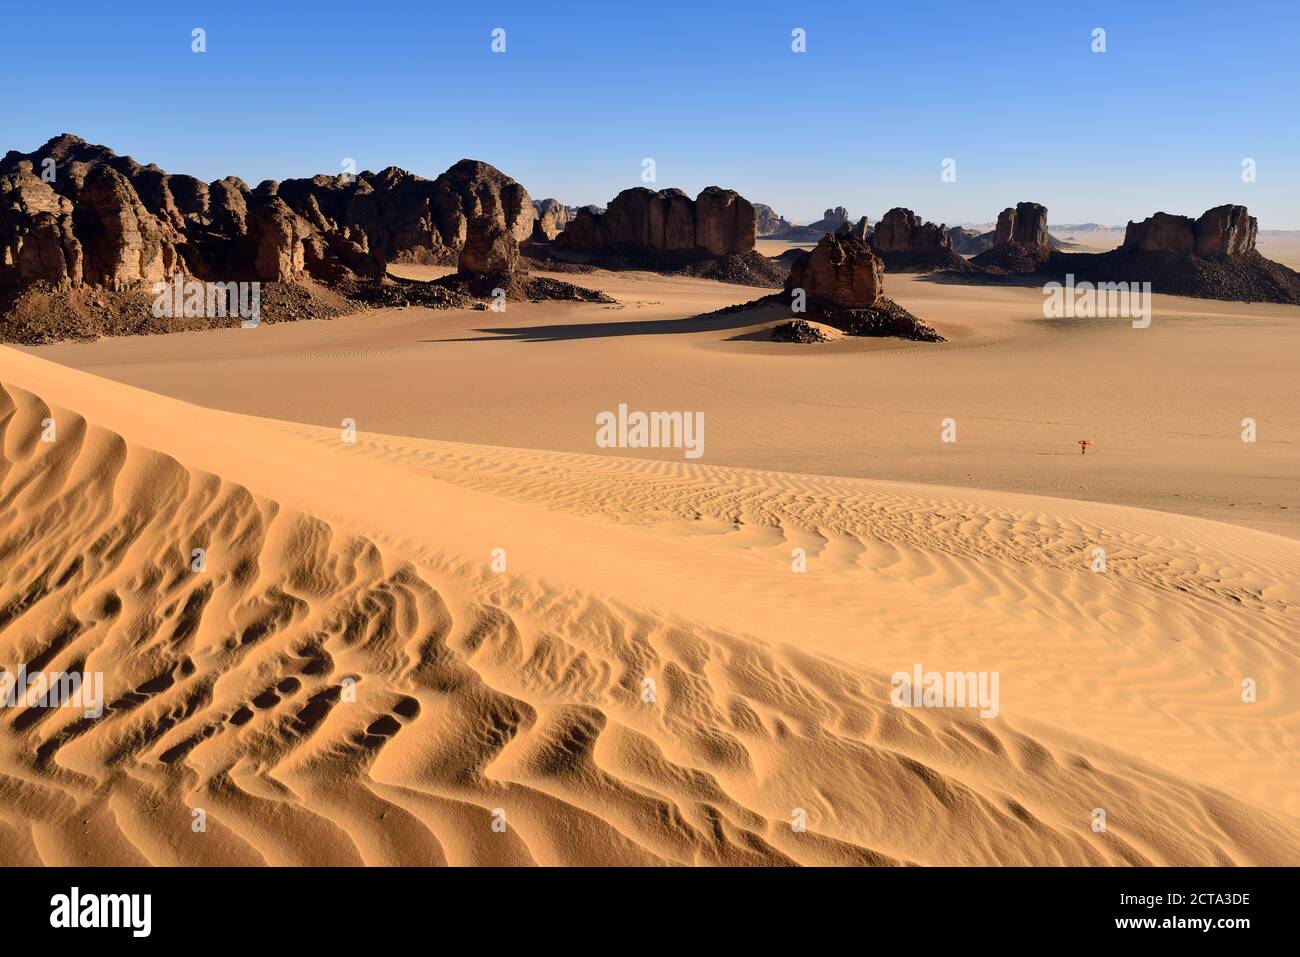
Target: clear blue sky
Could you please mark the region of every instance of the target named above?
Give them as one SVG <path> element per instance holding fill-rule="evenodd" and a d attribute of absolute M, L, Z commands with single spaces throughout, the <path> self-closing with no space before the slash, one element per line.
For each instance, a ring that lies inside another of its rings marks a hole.
<path fill-rule="evenodd" d="M 232 174 L 255 182 L 338 171 L 343 157 L 354 157 L 360 169 L 398 165 L 432 177 L 463 156 L 486 160 L 525 184 L 534 197 L 603 204 L 620 189 L 639 184 L 643 157 L 656 159 L 659 187 L 729 186 L 797 221 L 810 221 L 834 204 L 876 220 L 891 205 L 909 206 L 934 221 L 985 222 L 1019 199 L 1044 202 L 1053 222 L 1123 223 L 1160 209 L 1189 214 L 1226 202 L 1247 204 L 1265 228 L 1300 228 L 1300 1 L 1282 2 L 856 2 L 519 2 L 151 2 L 0 3 L 4 3 L 0 45 L 0 149 L 31 150 L 59 132 L 72 132 L 148 162 L 209 180 Z M 192 28 L 206 28 L 208 53 L 190 52 Z M 1090 52 L 1092 28 L 1107 30 L 1107 53 Z M 807 30 L 807 53 L 791 52 L 791 29 Z M 940 182 L 941 161 L 957 160 L 957 182 Z M 506 53 L 492 54 L 490 31 L 506 29 Z M 1257 183 L 1241 183 L 1241 162 L 1257 161 Z"/>

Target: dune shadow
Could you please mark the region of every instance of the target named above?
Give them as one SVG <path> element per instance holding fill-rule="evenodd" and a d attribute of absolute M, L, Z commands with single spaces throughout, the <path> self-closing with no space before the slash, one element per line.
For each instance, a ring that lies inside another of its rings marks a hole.
<path fill-rule="evenodd" d="M 967 273 L 941 272 L 918 275 L 917 281 L 940 284 L 955 285 L 1007 287 L 1040 288 L 1052 278 L 1041 274 L 998 275 Z"/>
<path fill-rule="evenodd" d="M 602 323 L 573 323 L 527 326 L 477 328 L 473 331 L 481 335 L 421 340 L 428 343 L 495 341 L 553 342 L 603 338 L 716 332 L 742 328 L 781 318 L 784 311 L 774 306 L 761 306 L 751 309 L 738 308 L 733 311 L 705 314 L 677 319 L 627 320 Z"/>

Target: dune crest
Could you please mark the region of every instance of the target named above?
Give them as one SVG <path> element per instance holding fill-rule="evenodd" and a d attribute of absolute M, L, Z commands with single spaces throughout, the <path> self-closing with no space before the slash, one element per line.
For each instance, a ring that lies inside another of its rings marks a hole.
<path fill-rule="evenodd" d="M 5 377 L 0 399 L 0 660 L 9 668 L 104 671 L 107 709 L 97 720 L 63 708 L 0 711 L 0 859 L 6 864 L 518 864 L 1293 863 L 1300 858 L 1300 831 L 1293 817 L 1185 778 L 1108 745 L 1048 728 L 1008 703 L 996 720 L 966 711 L 893 708 L 887 671 L 629 604 L 616 595 L 555 585 L 528 573 L 495 574 L 472 556 L 451 552 L 414 555 L 288 503 L 290 489 L 253 489 L 165 454 L 168 402 L 116 386 L 103 393 L 151 427 L 113 431 L 59 405 L 65 395 L 28 392 Z M 602 528 L 589 497 L 547 503 L 561 484 L 538 479 L 567 457 L 518 452 L 517 476 L 486 474 L 455 447 L 426 442 L 425 457 L 380 446 L 360 450 L 365 459 L 392 458 L 436 484 L 450 512 L 462 496 L 511 496 L 533 510 Z M 658 482 L 679 491 L 627 509 L 646 518 L 627 534 L 681 538 L 670 512 L 713 478 L 707 470 L 634 462 L 628 479 L 601 485 L 634 497 Z M 966 526 L 954 517 L 934 529 L 908 527 L 939 574 Z M 257 421 L 221 413 L 229 442 L 262 438 Z M 801 503 L 776 496 L 768 504 L 792 535 Z M 740 492 L 781 478 L 739 470 Z M 1107 808 L 1108 833 L 1092 833 L 1089 814 Z M 55 387 L 82 374 L 61 371 L 43 380 Z M 35 359 L 10 365 L 30 382 Z M 57 441 L 42 442 L 47 418 L 57 422 Z M 193 548 L 204 549 L 205 571 L 192 571 Z M 826 479 L 824 495 L 846 498 Z M 807 830 L 790 826 L 802 809 Z M 570 455 L 571 470 L 592 467 Z"/>

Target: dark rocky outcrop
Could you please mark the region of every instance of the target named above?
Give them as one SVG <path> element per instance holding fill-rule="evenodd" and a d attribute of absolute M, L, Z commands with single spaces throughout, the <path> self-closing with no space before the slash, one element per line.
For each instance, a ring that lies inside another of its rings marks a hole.
<path fill-rule="evenodd" d="M 888 211 L 876 225 L 871 237 L 871 245 L 890 271 L 931 271 L 940 269 L 961 270 L 966 268 L 966 261 L 951 249 L 951 240 L 945 225 L 922 221 L 912 210 L 897 207 Z"/>
<path fill-rule="evenodd" d="M 926 341 L 943 341 L 936 331 L 884 295 L 884 265 L 871 246 L 852 229 L 846 229 L 836 234 L 824 236 L 814 249 L 800 257 L 793 265 L 781 301 L 792 307 L 801 291 L 806 309 L 801 317 L 833 326 L 850 335 L 897 337 Z"/>
<path fill-rule="evenodd" d="M 755 203 L 754 207 L 756 216 L 756 235 L 761 238 L 768 238 L 776 236 L 790 229 L 791 225 L 785 218 L 777 214 L 770 206 Z"/>
<path fill-rule="evenodd" d="M 771 239 L 790 242 L 817 242 L 826 234 L 835 232 L 850 221 L 850 215 L 845 207 L 834 207 L 825 210 L 822 219 L 804 226 L 789 225 L 784 230 L 766 237 Z"/>
<path fill-rule="evenodd" d="M 1108 283 L 1149 283 L 1155 293 L 1234 301 L 1300 303 L 1300 273 L 1263 257 L 1255 248 L 1258 224 L 1243 206 L 1226 205 L 1212 208 L 1197 218 L 1158 212 L 1144 220 L 1128 223 L 1123 244 L 1117 249 L 1102 253 L 1067 252 L 1046 230 L 1046 210 L 1037 204 L 1022 204 L 1001 214 L 996 235 L 1003 240 L 971 260 L 981 274 L 992 276 L 1027 275 L 1060 280 L 1072 274 L 1077 282 Z"/>
<path fill-rule="evenodd" d="M 877 253 L 951 249 L 951 244 L 944 225 L 924 222 L 911 209 L 893 208 L 888 211 L 876 225 L 871 244 Z"/>
<path fill-rule="evenodd" d="M 83 281 L 119 289 L 169 276 L 175 268 L 202 279 L 277 281 L 297 276 L 341 249 L 351 251 L 347 261 L 333 265 L 379 279 L 390 262 L 456 263 L 472 218 L 490 218 L 522 240 L 532 235 L 535 213 L 526 189 L 488 164 L 464 159 L 432 181 L 393 167 L 379 172 L 262 183 L 254 191 L 234 176 L 205 185 L 189 176 L 170 176 L 155 166 L 145 166 L 66 134 L 30 154 L 11 152 L 0 163 L 0 174 L 10 176 L 42 170 L 47 159 L 54 161 L 55 179 L 49 187 L 72 203 L 75 235 L 83 247 Z M 276 248 L 278 244 L 311 244 L 316 234 L 314 254 Z"/>
<path fill-rule="evenodd" d="M 965 256 L 974 256 L 994 247 L 997 233 L 996 229 L 983 232 L 969 227 L 959 226 L 950 228 L 948 231 L 953 251 Z M 1048 244 L 1051 250 L 1080 248 L 1079 244 L 1061 240 L 1049 232 L 1048 237 Z"/>
<path fill-rule="evenodd" d="M 602 214 L 581 209 L 557 242 L 566 249 L 598 254 L 611 248 L 628 247 L 666 252 L 693 253 L 703 256 L 721 256 L 746 253 L 754 249 L 757 221 L 754 206 L 734 191 L 713 187 L 706 188 L 693 200 L 679 189 L 650 190 L 639 186 L 619 193 Z"/>
<path fill-rule="evenodd" d="M 463 269 L 511 273 L 519 266 L 518 242 L 533 235 L 536 212 L 525 188 L 486 163 L 463 159 L 432 181 L 393 167 L 374 173 L 264 182 L 253 188 L 234 176 L 206 184 L 188 175 L 171 175 L 65 133 L 30 154 L 11 151 L 0 162 L 0 312 L 21 299 L 33 310 L 38 299 L 59 312 L 51 297 L 86 288 L 93 292 L 69 298 L 67 328 L 83 328 L 82 302 L 106 302 L 104 295 L 120 297 L 102 308 L 122 314 L 106 327 L 114 330 L 128 324 L 138 296 L 178 274 L 188 280 L 297 284 L 299 290 L 263 297 L 263 303 L 285 302 L 288 317 L 347 311 L 348 303 L 365 305 L 395 298 L 374 288 L 395 284 L 385 273 L 389 262 L 459 263 Z M 404 301 L 426 300 L 428 304 L 457 304 L 445 290 L 419 295 L 408 288 L 395 297 Z M 302 306 L 302 295 L 330 300 L 328 309 Z M 533 283 L 530 296 L 545 292 L 543 284 Z M 153 323 L 140 321 L 140 329 L 154 332 Z"/>
<path fill-rule="evenodd" d="M 867 217 L 863 216 L 855 223 L 846 222 L 836 229 L 835 236 L 852 236 L 865 243 L 871 239 L 874 231 Z"/>
<path fill-rule="evenodd" d="M 993 274 L 1015 274 L 1032 273 L 1038 270 L 1051 254 L 1047 223 L 1047 208 L 1041 204 L 1021 201 L 1015 208 L 1008 207 L 999 214 L 992 247 L 976 256 L 971 261 L 977 266 Z"/>
<path fill-rule="evenodd" d="M 1191 255 L 1202 257 L 1225 256 L 1240 257 L 1254 251 L 1258 231 L 1257 220 L 1250 216 L 1245 206 L 1225 205 L 1208 210 L 1197 219 L 1159 212 L 1141 222 L 1128 222 L 1122 250 L 1163 253 L 1180 256 Z"/>
<path fill-rule="evenodd" d="M 894 337 L 923 341 L 944 341 L 935 330 L 883 294 L 884 276 L 883 264 L 870 245 L 858 236 L 855 228 L 849 227 L 836 234 L 825 233 L 814 249 L 803 253 L 795 262 L 782 292 L 766 296 L 751 302 L 725 308 L 698 318 L 710 318 L 753 312 L 755 322 L 763 321 L 761 317 L 774 311 L 802 310 L 770 331 L 770 336 L 778 341 L 797 342 L 817 342 L 826 339 L 815 326 L 827 326 L 851 336 Z"/>
<path fill-rule="evenodd" d="M 983 232 L 969 227 L 955 226 L 948 230 L 950 245 L 954 252 L 966 256 L 977 255 L 992 247 L 995 235 L 994 231 Z"/>
<path fill-rule="evenodd" d="M 0 176 L 0 282 L 16 287 L 42 281 L 55 288 L 66 289 L 82 283 L 83 253 L 73 227 L 73 204 L 28 170 L 20 169 L 9 175 Z"/>
<path fill-rule="evenodd" d="M 831 338 L 819 324 L 810 323 L 802 319 L 795 319 L 779 324 L 771 329 L 770 338 L 777 342 L 805 344 L 825 342 Z"/>
<path fill-rule="evenodd" d="M 809 228 L 820 228 L 832 233 L 841 226 L 849 221 L 850 217 L 846 208 L 842 207 L 826 208 L 822 219 L 816 223 L 809 224 Z"/>
<path fill-rule="evenodd" d="M 881 298 L 883 287 L 883 263 L 867 244 L 852 235 L 825 235 L 814 249 L 800 257 L 792 266 L 784 287 L 789 294 L 796 289 L 803 290 L 809 302 L 831 308 L 870 308 Z"/>
<path fill-rule="evenodd" d="M 255 207 L 250 216 L 249 233 L 254 245 L 254 271 L 257 279 L 269 281 L 292 281 L 304 274 L 306 259 L 304 245 L 312 229 L 311 225 L 295 213 L 280 197 L 274 197 L 267 202 Z"/>
<path fill-rule="evenodd" d="M 541 242 L 554 240 L 566 227 L 570 221 L 571 215 L 569 208 L 552 198 L 533 202 L 536 215 L 532 236 L 535 241 Z"/>
<path fill-rule="evenodd" d="M 757 217 L 754 206 L 734 191 L 713 187 L 706 188 L 693 200 L 679 189 L 650 190 L 639 186 L 619 193 L 602 214 L 583 207 L 551 245 L 550 256 L 612 269 L 643 269 L 767 287 L 779 286 L 785 274 L 777 264 L 755 251 Z"/>
<path fill-rule="evenodd" d="M 514 274 L 519 268 L 519 241 L 510 229 L 496 218 L 478 216 L 468 224 L 466 238 L 459 255 L 458 272 L 491 275 Z"/>
<path fill-rule="evenodd" d="M 1234 301 L 1300 303 L 1300 273 L 1263 257 L 1254 247 L 1259 228 L 1244 206 L 1224 205 L 1206 211 L 1197 218 L 1159 212 L 1140 222 L 1128 222 L 1123 246 L 1109 252 L 1097 254 L 1056 252 L 1042 270 L 1058 277 L 1072 272 L 1078 281 L 1105 282 L 1151 282 L 1153 292 Z"/>
<path fill-rule="evenodd" d="M 505 301 L 540 301 L 556 299 L 593 302 L 614 302 L 611 298 L 602 293 L 557 280 L 529 275 L 520 250 L 520 243 L 513 230 L 497 216 L 478 215 L 468 221 L 466 237 L 461 249 L 456 274 L 435 280 L 431 284 L 461 295 Z"/>
<path fill-rule="evenodd" d="M 998 218 L 995 234 L 995 245 L 1011 243 L 1037 249 L 1044 249 L 1048 246 L 1047 209 L 1039 203 L 1021 202 L 1014 208 L 1004 209 Z"/>

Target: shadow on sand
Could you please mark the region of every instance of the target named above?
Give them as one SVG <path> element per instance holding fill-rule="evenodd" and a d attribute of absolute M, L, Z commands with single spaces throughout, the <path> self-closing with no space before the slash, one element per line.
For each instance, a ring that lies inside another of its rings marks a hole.
<path fill-rule="evenodd" d="M 512 341 L 551 342 L 633 336 L 682 334 L 723 331 L 747 327 L 781 318 L 786 312 L 775 306 L 762 306 L 751 309 L 740 308 L 724 313 L 712 313 L 684 318 L 596 323 L 575 323 L 527 326 L 478 328 L 473 331 L 482 335 L 422 340 L 431 343 L 490 341 Z"/>

